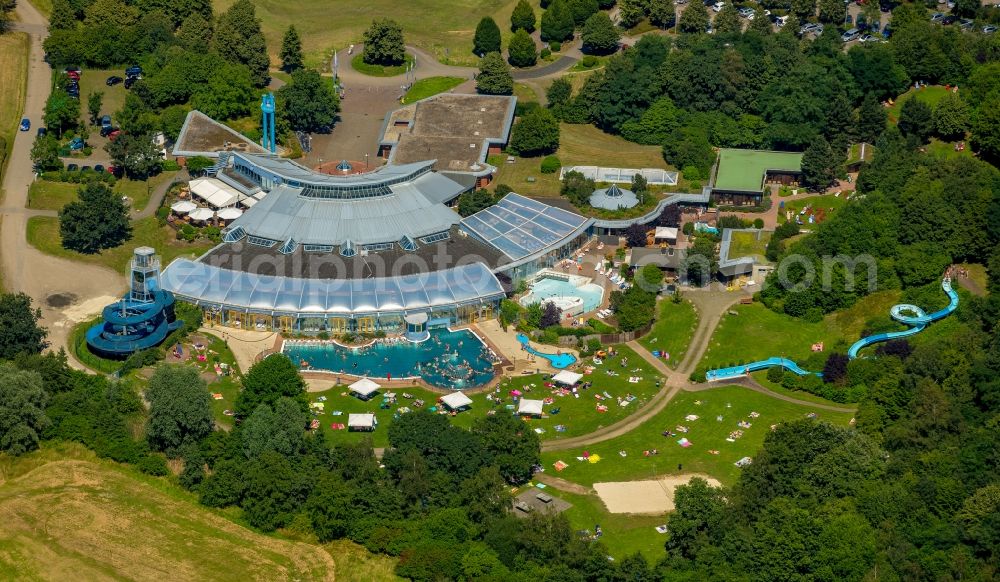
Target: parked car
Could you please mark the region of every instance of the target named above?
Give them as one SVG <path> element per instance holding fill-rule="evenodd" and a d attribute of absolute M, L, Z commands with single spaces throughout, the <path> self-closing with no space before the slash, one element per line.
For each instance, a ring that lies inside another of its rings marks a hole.
<path fill-rule="evenodd" d="M 81 137 L 76 137 L 70 142 L 69 147 L 70 149 L 75 151 L 78 150 L 82 150 L 86 145 L 84 141 Z"/>
<path fill-rule="evenodd" d="M 47 133 L 47 128 L 45 127 L 38 127 L 36 133 L 37 137 L 44 137 Z"/>
<path fill-rule="evenodd" d="M 133 77 L 129 77 L 124 80 L 124 88 L 127 90 L 131 88 L 131 87 L 134 83 L 136 79 Z"/>
<path fill-rule="evenodd" d="M 814 23 L 806 23 L 800 27 L 799 33 L 803 36 L 815 32 L 819 27 L 819 25 Z"/>
<path fill-rule="evenodd" d="M 92 168 L 91 167 L 87 165 L 84 165 L 80 167 L 80 171 L 83 172 L 88 172 L 92 171 Z"/>
<path fill-rule="evenodd" d="M 139 66 L 133 66 L 129 67 L 125 70 L 126 78 L 132 77 L 141 78 L 142 72 L 142 68 Z"/>
<path fill-rule="evenodd" d="M 107 78 L 106 83 L 107 86 L 113 86 L 122 83 L 124 79 L 119 76 L 111 76 Z"/>
<path fill-rule="evenodd" d="M 69 71 L 65 74 L 71 79 L 79 81 L 81 74 L 79 71 Z"/>
<path fill-rule="evenodd" d="M 936 23 L 940 23 L 944 20 L 946 16 L 945 14 L 940 12 L 935 12 L 937 13 L 932 14 L 930 18 L 930 21 Z"/>
<path fill-rule="evenodd" d="M 76 164 L 72 164 L 72 163 L 67 165 L 66 169 L 69 171 L 77 171 L 80 167 Z"/>
<path fill-rule="evenodd" d="M 987 25 L 983 27 L 982 32 L 985 34 L 994 34 L 998 29 L 998 27 L 994 25 Z"/>
<path fill-rule="evenodd" d="M 83 71 L 78 67 L 74 66 L 67 66 L 64 70 L 65 74 L 75 73 L 79 74 Z"/>
<path fill-rule="evenodd" d="M 879 42 L 879 38 L 870 34 L 863 34 L 858 40 L 859 44 L 860 43 Z"/>
<path fill-rule="evenodd" d="M 742 7 L 744 8 L 740 8 L 738 12 L 741 17 L 752 20 L 756 12 L 752 8 L 746 7 Z"/>
<path fill-rule="evenodd" d="M 103 115 L 100 122 L 102 129 L 107 127 L 111 127 L 112 123 L 112 120 L 110 115 Z"/>
<path fill-rule="evenodd" d="M 962 18 L 959 23 L 960 28 L 964 30 L 970 30 L 974 26 L 974 22 L 972 19 Z"/>
<path fill-rule="evenodd" d="M 772 16 L 771 18 L 772 22 L 777 26 L 775 27 L 782 28 L 786 23 L 789 16 Z"/>
<path fill-rule="evenodd" d="M 842 34 L 842 41 L 845 43 L 850 42 L 856 40 L 860 37 L 860 32 L 857 28 L 853 28 L 846 31 Z"/>
<path fill-rule="evenodd" d="M 101 137 L 109 137 L 113 133 L 118 130 L 118 129 L 110 125 L 106 126 L 101 126 L 100 133 Z"/>
<path fill-rule="evenodd" d="M 719 2 L 715 2 L 712 6 L 712 10 L 717 13 L 721 11 L 725 5 L 725 2 L 721 1 L 717 1 Z"/>
<path fill-rule="evenodd" d="M 25 132 L 30 130 L 31 124 L 30 120 L 27 118 L 23 118 L 20 123 L 19 127 L 20 131 L 25 131 Z"/>
<path fill-rule="evenodd" d="M 105 171 L 105 167 L 104 166 L 100 164 L 96 164 L 94 167 L 94 171 L 97 172 L 103 172 Z"/>
<path fill-rule="evenodd" d="M 111 131 L 108 135 L 109 141 L 113 141 L 121 134 L 121 130 L 116 128 Z"/>

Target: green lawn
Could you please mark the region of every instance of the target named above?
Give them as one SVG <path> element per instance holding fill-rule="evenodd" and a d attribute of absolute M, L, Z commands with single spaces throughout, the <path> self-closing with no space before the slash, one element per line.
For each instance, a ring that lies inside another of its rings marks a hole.
<path fill-rule="evenodd" d="M 759 238 L 757 232 L 732 232 L 729 254 L 730 259 L 753 256 L 763 256 L 772 234 L 771 232 L 761 232 Z"/>
<path fill-rule="evenodd" d="M 897 123 L 902 106 L 906 101 L 916 95 L 918 99 L 929 105 L 932 109 L 949 91 L 942 86 L 928 86 L 919 90 L 911 88 L 896 98 L 893 105 L 888 108 L 888 115 L 890 122 Z"/>
<path fill-rule="evenodd" d="M 846 347 L 858 339 L 867 321 L 872 320 L 889 320 L 888 312 L 892 305 L 898 302 L 899 293 L 895 291 L 877 292 L 864 298 L 849 309 L 831 314 L 819 323 L 812 323 L 772 311 L 760 304 L 738 305 L 731 308 L 739 315 L 724 315 L 713 335 L 699 367 L 706 369 L 765 359 L 774 356 L 784 356 L 801 363 L 812 355 L 811 347 L 813 343 L 824 342 L 826 353 L 835 348 L 846 351 Z"/>
<path fill-rule="evenodd" d="M 378 77 L 390 77 L 402 75 L 414 60 L 412 55 L 408 53 L 405 54 L 404 63 L 399 65 L 391 66 L 374 65 L 366 63 L 363 58 L 363 53 L 359 53 L 352 58 L 351 63 L 352 68 L 361 73 L 366 75 Z"/>
<path fill-rule="evenodd" d="M 666 352 L 671 357 L 664 363 L 675 369 L 683 359 L 695 329 L 698 323 L 698 314 L 692 303 L 686 300 L 676 303 L 669 299 L 664 299 L 659 302 L 658 315 L 651 331 L 640 339 L 639 343 L 651 352 L 656 351 Z"/>
<path fill-rule="evenodd" d="M 759 191 L 762 183 L 764 174 L 768 170 L 800 170 L 802 153 L 732 149 L 721 149 L 719 155 L 719 159 L 715 187 L 722 190 Z"/>
<path fill-rule="evenodd" d="M 469 394 L 473 402 L 470 409 L 451 417 L 456 425 L 468 428 L 476 418 L 484 416 L 492 409 L 497 414 L 512 414 L 516 407 L 510 391 L 519 390 L 528 398 L 537 399 L 552 398 L 553 403 L 545 406 L 545 414 L 542 418 L 525 421 L 544 441 L 555 440 L 583 435 L 623 419 L 647 403 L 658 390 L 656 383 L 659 377 L 652 368 L 633 351 L 625 346 L 618 346 L 619 355 L 594 366 L 593 373 L 585 375 L 584 380 L 593 382 L 593 388 L 580 391 L 580 397 L 558 394 L 546 387 L 543 375 L 520 376 L 503 380 L 499 386 L 498 399 L 488 400 L 487 393 Z M 380 395 L 366 402 L 349 395 L 346 385 L 322 392 L 310 393 L 310 400 L 316 402 L 321 395 L 327 397 L 323 412 L 316 415 L 332 442 L 359 440 L 367 434 L 330 429 L 332 423 L 346 423 L 348 413 L 375 413 L 379 426 L 371 436 L 375 447 L 387 446 L 387 429 L 401 406 L 414 409 L 413 400 L 423 399 L 425 408 L 434 407 L 440 394 L 417 388 L 382 390 L 381 394 L 390 391 L 397 394 L 397 403 L 385 409 L 380 408 L 384 398 Z M 636 399 L 625 406 L 620 405 L 617 398 L 632 394 Z M 628 383 L 629 376 L 641 377 L 638 383 Z M 598 404 L 606 405 L 606 412 L 598 412 Z M 413 395 L 413 399 L 402 398 L 403 391 Z M 627 359 L 627 366 L 620 365 L 623 357 Z M 341 411 L 343 415 L 333 416 L 333 411 Z M 558 425 L 565 427 L 564 431 L 555 430 Z M 556 415 L 550 412 L 555 408 L 560 409 Z"/>
<path fill-rule="evenodd" d="M 597 165 L 609 167 L 652 168 L 669 168 L 662 158 L 661 148 L 636 144 L 617 136 L 605 133 L 591 125 L 576 125 L 562 123 L 560 127 L 560 146 L 555 155 L 559 158 L 563 166 L 584 165 Z M 517 158 L 513 164 L 505 163 L 505 156 L 495 161 L 499 171 L 494 184 L 505 183 L 521 194 L 539 196 L 557 196 L 560 190 L 559 173 L 543 174 L 539 171 L 542 158 Z M 529 177 L 535 181 L 529 183 Z"/>
<path fill-rule="evenodd" d="M 0 140 L 7 145 L 0 144 L 0 179 L 4 172 L 7 156 L 13 146 L 14 136 L 21 118 L 26 88 L 29 41 L 28 34 L 21 32 L 11 32 L 0 36 L 0 87 L 5 88 L 0 93 Z M 32 120 L 33 124 L 40 125 L 42 120 Z M 0 191 L 0 201 L 4 194 Z"/>
<path fill-rule="evenodd" d="M 332 4 L 318 0 L 307 0 L 293 3 L 270 1 L 255 3 L 257 17 L 261 20 L 269 51 L 276 58 L 281 46 L 282 36 L 290 24 L 295 24 L 302 39 L 307 67 L 328 67 L 333 49 L 342 50 L 353 44 L 361 43 L 364 31 L 374 19 L 390 17 L 402 26 L 406 43 L 419 46 L 443 62 L 476 67 L 479 59 L 472 51 L 472 42 L 476 25 L 483 16 L 491 16 L 500 26 L 504 47 L 512 34 L 509 25 L 511 13 L 518 0 L 410 0 L 403 2 L 392 0 L 345 1 Z M 213 3 L 216 16 L 233 4 L 236 0 L 217 0 Z M 537 17 L 541 16 L 538 0 L 529 0 Z"/>
<path fill-rule="evenodd" d="M 603 534 L 600 541 L 604 544 L 612 557 L 619 560 L 638 551 L 642 553 L 652 565 L 663 557 L 665 536 L 656 532 L 654 528 L 665 521 L 663 516 L 651 516 L 609 513 L 596 495 L 577 495 L 549 488 L 547 492 L 572 504 L 564 513 L 569 520 L 574 531 L 588 530 L 593 532 L 596 525 L 600 524 Z"/>
<path fill-rule="evenodd" d="M 126 272 L 135 247 L 142 246 L 152 246 L 162 258 L 162 263 L 166 265 L 175 258 L 182 256 L 195 258 L 213 246 L 211 242 L 201 240 L 191 243 L 176 240 L 172 229 L 168 227 L 159 227 L 155 218 L 150 218 L 133 221 L 133 237 L 122 246 L 92 255 L 86 255 L 65 249 L 61 245 L 58 219 L 53 217 L 30 217 L 27 226 L 27 242 L 42 252 L 72 260 L 102 265 L 122 273 Z"/>
<path fill-rule="evenodd" d="M 960 151 L 956 151 L 955 146 L 956 142 L 946 142 L 936 138 L 931 138 L 926 147 L 928 152 L 939 158 L 947 160 L 963 157 L 973 157 L 973 153 L 967 143 L 964 150 Z"/>
<path fill-rule="evenodd" d="M 463 83 L 466 79 L 460 77 L 445 76 L 441 77 L 430 77 L 416 81 L 407 92 L 401 101 L 405 104 L 414 102 L 441 93 L 446 92 Z"/>
<path fill-rule="evenodd" d="M 139 211 L 145 208 L 150 199 L 152 192 L 162 185 L 169 183 L 174 180 L 178 173 L 177 171 L 166 171 L 158 174 L 146 180 L 134 180 L 124 179 L 120 180 L 116 183 L 115 190 L 128 197 L 130 201 L 130 206 L 134 211 Z"/>
<path fill-rule="evenodd" d="M 513 95 L 516 96 L 519 102 L 535 102 L 539 101 L 538 93 L 528 84 L 515 82 Z"/>
<path fill-rule="evenodd" d="M 822 211 L 827 218 L 848 203 L 846 196 L 843 194 L 839 196 L 825 195 L 807 197 L 787 200 L 783 200 L 784 206 L 784 211 L 778 211 L 778 220 L 779 224 L 787 222 L 786 213 L 791 212 L 795 215 L 799 214 L 804 208 L 809 207 L 813 212 Z M 807 215 L 803 215 L 802 223 L 808 223 Z"/>
<path fill-rule="evenodd" d="M 77 199 L 77 192 L 81 185 L 73 183 L 48 181 L 39 179 L 32 183 L 28 191 L 27 208 L 46 210 L 60 210 L 68 203 Z"/>
<path fill-rule="evenodd" d="M 753 457 L 759 449 L 771 425 L 803 418 L 815 412 L 820 419 L 844 425 L 850 421 L 851 414 L 828 412 L 779 400 L 738 386 L 721 386 L 707 391 L 697 392 L 681 392 L 657 415 L 636 429 L 620 437 L 585 447 L 591 455 L 597 454 L 602 458 L 597 464 L 577 460 L 584 449 L 543 452 L 542 457 L 545 470 L 558 477 L 588 486 L 598 482 L 640 480 L 659 475 L 696 472 L 710 475 L 726 485 L 733 485 L 741 472 L 733 463 L 745 456 Z M 726 441 L 732 431 L 741 430 L 736 424 L 746 420 L 753 426 L 743 429 L 743 436 L 733 442 Z M 570 465 L 558 474 L 552 465 L 560 459 Z M 693 445 L 684 449 L 676 442 L 683 437 Z M 643 451 L 657 449 L 660 454 L 644 456 Z M 662 433 L 667 430 L 675 432 L 675 436 L 664 437 Z M 688 433 L 675 431 L 678 426 L 687 427 Z M 686 420 L 687 415 L 698 415 L 698 420 Z M 759 418 L 750 418 L 750 412 L 758 412 Z M 710 454 L 711 449 L 719 451 L 718 455 Z M 619 451 L 625 451 L 627 456 L 622 457 Z"/>
<path fill-rule="evenodd" d="M 103 99 L 101 111 L 102 115 L 111 115 L 116 126 L 118 121 L 113 118 L 124 104 L 126 92 L 122 83 L 110 87 L 106 85 L 107 78 L 113 75 L 124 77 L 124 69 L 85 69 L 81 75 L 80 84 L 81 119 L 84 123 L 89 122 L 88 103 L 89 95 L 94 92 L 103 92 Z M 92 137 L 99 134 L 99 125 L 91 131 Z"/>

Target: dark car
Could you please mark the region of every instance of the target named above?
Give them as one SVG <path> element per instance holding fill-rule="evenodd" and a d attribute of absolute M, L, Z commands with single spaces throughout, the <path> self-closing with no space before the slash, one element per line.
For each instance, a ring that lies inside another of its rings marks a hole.
<path fill-rule="evenodd" d="M 955 16 L 950 14 L 946 16 L 939 22 L 943 25 L 950 25 L 956 22 L 959 19 Z"/>
<path fill-rule="evenodd" d="M 126 77 L 140 77 L 142 74 L 142 68 L 139 66 L 132 66 L 125 70 Z"/>
<path fill-rule="evenodd" d="M 129 77 L 124 80 L 124 88 L 127 90 L 131 88 L 134 83 L 136 79 L 133 77 Z"/>
<path fill-rule="evenodd" d="M 79 168 L 77 164 L 71 164 L 68 164 L 66 169 L 69 171 L 77 171 Z"/>
<path fill-rule="evenodd" d="M 94 171 L 97 172 L 103 172 L 105 171 L 105 167 L 104 166 L 100 164 L 96 164 L 94 167 Z"/>
<path fill-rule="evenodd" d="M 110 125 L 107 126 L 102 126 L 100 130 L 100 137 L 108 137 L 118 129 Z"/>
<path fill-rule="evenodd" d="M 38 137 L 42 137 L 46 135 L 48 130 L 44 127 L 38 127 L 36 133 Z"/>
<path fill-rule="evenodd" d="M 106 83 L 107 86 L 113 86 L 122 83 L 124 79 L 119 76 L 111 76 L 107 78 Z"/>

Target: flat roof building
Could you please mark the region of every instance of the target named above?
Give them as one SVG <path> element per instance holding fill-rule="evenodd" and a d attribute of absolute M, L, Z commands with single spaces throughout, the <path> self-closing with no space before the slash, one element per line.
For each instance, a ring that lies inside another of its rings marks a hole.
<path fill-rule="evenodd" d="M 713 201 L 724 204 L 747 205 L 759 204 L 762 198 L 765 185 L 771 181 L 789 185 L 797 182 L 801 174 L 802 153 L 735 149 L 720 149 L 712 190 Z"/>

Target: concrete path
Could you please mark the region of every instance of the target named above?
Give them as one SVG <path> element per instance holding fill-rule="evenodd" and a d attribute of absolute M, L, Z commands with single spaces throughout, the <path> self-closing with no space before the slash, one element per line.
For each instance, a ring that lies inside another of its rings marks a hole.
<path fill-rule="evenodd" d="M 165 197 L 171 186 L 176 183 L 189 181 L 192 178 L 185 168 L 176 174 L 172 180 L 163 183 L 157 186 L 153 191 L 149 200 L 144 208 L 140 210 L 134 210 L 132 214 L 132 219 L 137 220 L 153 216 Z"/>
<path fill-rule="evenodd" d="M 35 132 L 17 132 L 3 183 L 4 199 L 0 212 L 0 259 L 5 290 L 15 292 L 22 291 L 31 296 L 42 312 L 42 325 L 48 328 L 51 347 L 55 349 L 66 346 L 66 339 L 71 326 L 99 312 L 106 301 L 121 294 L 126 286 L 125 278 L 110 269 L 67 260 L 43 254 L 26 243 L 27 219 L 32 216 L 54 216 L 51 212 L 26 210 L 28 188 L 34 179 L 30 154 Z M 29 2 L 18 2 L 16 8 L 19 20 L 13 28 L 29 33 L 31 43 L 26 99 L 23 116 L 40 126 L 46 100 L 50 92 L 51 68 L 43 60 L 42 42 L 47 34 L 47 21 Z"/>

